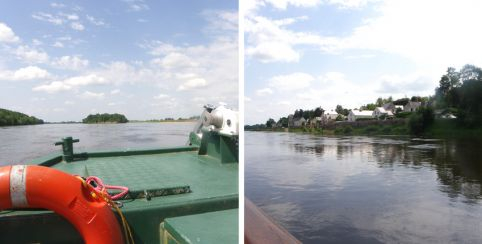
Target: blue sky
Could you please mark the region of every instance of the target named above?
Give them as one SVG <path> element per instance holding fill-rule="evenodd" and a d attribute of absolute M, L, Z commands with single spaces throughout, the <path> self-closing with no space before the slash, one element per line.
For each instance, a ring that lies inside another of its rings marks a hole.
<path fill-rule="evenodd" d="M 106 1 L 37 1 L 31 0 L 20 2 L 12 1 L 0 3 L 0 107 L 26 113 L 50 121 L 80 120 L 91 113 L 123 113 L 130 119 L 146 119 L 172 117 L 185 117 L 200 114 L 205 103 L 217 104 L 224 101 L 228 106 L 238 108 L 238 1 L 164 1 L 130 0 Z"/>
<path fill-rule="evenodd" d="M 379 97 L 389 97 L 400 98 L 418 95 L 424 96 L 433 94 L 440 78 L 449 66 L 459 69 L 466 63 L 482 66 L 482 38 L 478 26 L 482 21 L 482 2 L 473 0 L 448 1 L 382 0 L 244 0 L 245 56 L 245 124 L 264 123 L 270 117 L 276 119 L 291 113 L 296 109 L 312 109 L 321 105 L 325 110 L 332 110 L 339 104 L 348 108 L 357 108 L 364 104 L 374 102 Z"/>

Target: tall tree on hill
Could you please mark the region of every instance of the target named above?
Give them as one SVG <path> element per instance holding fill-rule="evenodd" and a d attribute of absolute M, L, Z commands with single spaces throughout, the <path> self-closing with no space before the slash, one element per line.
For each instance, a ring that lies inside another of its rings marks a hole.
<path fill-rule="evenodd" d="M 282 127 L 286 127 L 284 128 L 288 127 L 288 122 L 289 122 L 287 117 L 281 117 L 278 121 L 278 123 L 280 123 Z"/>
<path fill-rule="evenodd" d="M 460 80 L 463 82 L 461 86 L 456 89 L 457 95 L 458 95 L 457 106 L 459 114 L 459 121 L 468 126 L 480 126 L 482 123 L 482 69 L 473 65 L 465 65 L 460 72 Z"/>
<path fill-rule="evenodd" d="M 314 116 L 316 117 L 320 117 L 324 114 L 325 110 L 323 108 L 319 107 L 317 107 L 314 112 Z"/>
<path fill-rule="evenodd" d="M 349 110 L 348 109 L 344 109 L 341 105 L 337 105 L 335 111 L 339 114 L 341 114 L 345 116 L 348 116 L 349 112 Z"/>
<path fill-rule="evenodd" d="M 439 82 L 439 86 L 436 90 L 436 97 L 438 104 L 438 108 L 451 107 L 456 107 L 459 101 L 459 95 L 456 88 L 460 87 L 462 83 L 460 82 L 462 81 L 470 79 L 474 77 L 474 70 L 475 66 L 471 65 L 466 65 L 461 71 L 460 73 L 456 71 L 456 69 L 452 67 L 448 68 L 446 73 L 441 78 Z"/>
<path fill-rule="evenodd" d="M 269 119 L 266 123 L 266 127 L 269 128 L 271 128 L 277 123 L 273 120 L 275 119 L 270 118 Z"/>

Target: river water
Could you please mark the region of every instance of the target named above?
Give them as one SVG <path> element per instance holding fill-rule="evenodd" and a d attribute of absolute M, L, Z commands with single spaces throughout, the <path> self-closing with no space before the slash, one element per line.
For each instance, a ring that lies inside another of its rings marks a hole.
<path fill-rule="evenodd" d="M 185 145 L 188 139 L 189 133 L 193 128 L 195 123 L 191 122 L 167 122 L 163 123 L 136 123 L 114 124 L 50 124 L 23 126 L 0 127 L 0 165 L 27 162 L 35 158 L 43 156 L 49 153 L 62 151 L 60 146 L 54 146 L 54 143 L 64 137 L 71 136 L 75 139 L 80 139 L 80 142 L 74 144 L 74 151 L 79 152 L 91 150 L 114 149 L 156 148 L 165 147 L 180 146 Z"/>
<path fill-rule="evenodd" d="M 269 215 L 304 243 L 482 243 L 482 140 L 430 140 L 390 137 L 326 137 L 293 133 L 255 132 L 245 132 L 245 190 L 248 197 Z"/>

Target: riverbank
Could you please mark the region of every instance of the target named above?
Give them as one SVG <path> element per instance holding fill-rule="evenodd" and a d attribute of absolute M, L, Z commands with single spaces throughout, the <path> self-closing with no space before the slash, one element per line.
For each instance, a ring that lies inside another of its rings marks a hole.
<path fill-rule="evenodd" d="M 443 138 L 465 138 L 482 137 L 482 126 L 477 127 L 473 128 L 469 128 L 458 125 L 456 120 L 448 120 L 440 119 L 435 121 L 432 125 L 428 127 L 424 133 L 424 136 L 430 137 Z"/>
<path fill-rule="evenodd" d="M 333 129 L 313 128 L 304 127 L 292 128 L 268 128 L 246 129 L 246 131 L 264 131 L 283 132 L 306 133 L 321 135 L 350 135 L 363 136 L 386 135 L 393 135 L 412 136 L 406 123 L 403 124 L 368 125 L 355 127 L 348 125 L 340 125 Z M 482 127 L 470 128 L 462 127 L 458 125 L 456 120 L 436 119 L 433 124 L 426 129 L 421 136 L 425 137 L 446 138 L 465 138 L 482 137 Z"/>

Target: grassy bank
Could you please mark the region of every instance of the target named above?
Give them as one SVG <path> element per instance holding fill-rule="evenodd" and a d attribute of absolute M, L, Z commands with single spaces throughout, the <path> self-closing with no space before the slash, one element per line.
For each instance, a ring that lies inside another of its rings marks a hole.
<path fill-rule="evenodd" d="M 288 128 L 290 129 L 282 128 L 260 128 L 246 131 L 262 131 L 283 132 L 306 133 L 321 135 L 405 135 L 409 134 L 408 129 L 406 125 L 388 125 L 378 126 L 370 125 L 370 126 L 354 128 L 350 126 L 346 126 L 340 127 L 334 130 L 325 129 L 317 128 L 302 128 L 304 127 L 296 128 Z"/>
<path fill-rule="evenodd" d="M 362 136 L 387 135 L 404 135 L 406 136 L 411 135 L 409 128 L 405 123 L 400 125 L 384 125 L 380 126 L 372 125 L 360 127 L 342 126 L 339 127 L 334 130 L 311 128 L 291 128 L 287 129 L 283 128 L 265 128 L 250 131 L 265 131 L 284 132 L 307 133 L 321 135 L 358 135 Z M 427 128 L 421 136 L 425 137 L 446 138 L 473 138 L 475 137 L 482 138 L 482 126 L 474 128 L 470 128 L 459 126 L 455 120 L 450 120 L 436 119 L 434 123 Z"/>
<path fill-rule="evenodd" d="M 430 137 L 447 138 L 447 137 L 454 138 L 477 137 L 482 137 L 482 126 L 471 128 L 463 127 L 458 125 L 456 120 L 435 120 L 433 124 L 427 128 L 425 132 L 424 131 L 424 136 Z"/>

